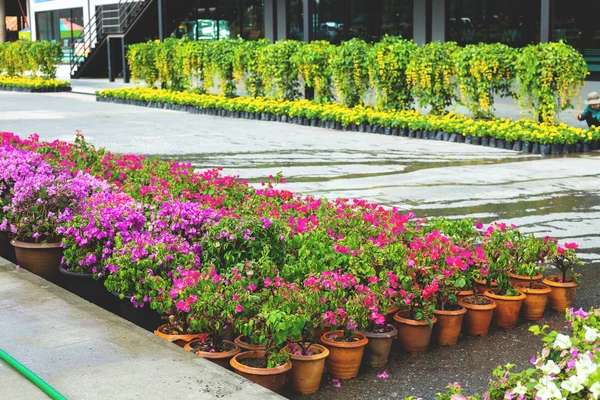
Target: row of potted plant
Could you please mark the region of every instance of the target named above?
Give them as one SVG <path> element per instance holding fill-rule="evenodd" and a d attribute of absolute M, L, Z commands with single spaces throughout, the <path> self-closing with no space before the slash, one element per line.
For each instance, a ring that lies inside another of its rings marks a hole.
<path fill-rule="evenodd" d="M 69 82 L 59 80 L 36 77 L 20 77 L 0 76 L 0 90 L 32 92 L 51 92 L 70 91 L 71 89 Z"/>
<path fill-rule="evenodd" d="M 320 104 L 306 100 L 290 101 L 278 101 L 267 98 L 229 98 L 221 96 L 143 88 L 125 88 L 99 91 L 96 94 L 98 101 L 109 101 L 142 106 L 170 109 L 223 116 L 295 123 L 317 127 L 376 133 L 434 140 L 442 140 L 474 144 L 540 154 L 587 151 L 597 148 L 600 140 L 600 131 L 595 128 L 586 130 L 563 124 L 550 126 L 524 119 L 512 120 L 503 118 L 488 120 L 475 120 L 459 114 L 451 113 L 441 116 L 424 115 L 416 111 L 381 111 L 368 107 L 357 107 L 350 109 L 338 104 Z"/>
<path fill-rule="evenodd" d="M 9 77 L 35 77 L 39 75 L 44 79 L 53 80 L 56 76 L 57 69 L 62 58 L 62 54 L 61 44 L 45 41 L 20 41 L 0 43 L 0 75 L 5 75 Z"/>
<path fill-rule="evenodd" d="M 536 399 L 544 400 L 557 399 L 600 399 L 600 310 L 594 307 L 588 312 L 580 308 L 576 311 L 571 308 L 566 313 L 566 318 L 572 329 L 572 334 L 568 335 L 554 330 L 550 331 L 548 326 L 531 326 L 530 331 L 537 335 L 542 335 L 543 349 L 531 358 L 532 367 L 515 373 L 513 363 L 498 367 L 490 378 L 489 387 L 483 395 L 466 396 L 459 382 L 448 384 L 447 390 L 436 395 L 436 400 L 511 399 L 515 400 Z M 408 397 L 413 400 L 417 397 Z"/>
<path fill-rule="evenodd" d="M 575 244 L 558 245 L 555 240 L 524 235 L 516 227 L 498 223 L 485 227 L 468 220 L 422 219 L 361 200 L 339 199 L 328 201 L 308 196 L 299 196 L 274 186 L 284 179 L 275 175 L 258 190 L 233 177 L 224 176 L 216 169 L 197 174 L 191 165 L 96 149 L 78 135 L 74 145 L 58 141 L 43 144 L 35 136 L 25 139 L 3 132 L 0 156 L 0 230 L 8 230 L 20 265 L 26 269 L 51 268 L 39 273 L 57 281 L 60 273 L 71 280 L 97 282 L 112 299 L 120 298 L 123 305 L 153 317 L 168 316 L 168 323 L 158 327 L 157 333 L 223 366 L 232 365 L 242 376 L 253 376 L 262 384 L 280 392 L 288 371 L 293 389 L 304 394 L 318 389 L 324 363 L 333 377 L 344 380 L 356 376 L 362 360 L 377 367 L 386 364 L 392 339 L 397 335 L 405 350 L 415 355 L 427 350 L 434 325 L 438 344 L 456 344 L 464 315 L 468 335 L 486 335 L 491 320 L 503 328 L 515 327 L 521 306 L 547 302 L 526 294 L 547 264 L 559 267 L 561 275 L 546 280 L 569 294 L 560 299 L 559 288 L 549 294 L 553 308 L 562 309 L 571 306 L 577 281 Z M 25 253 L 34 248 L 51 256 L 36 266 Z M 520 278 L 527 284 L 519 289 L 510 280 Z M 525 314 L 525 318 L 540 318 L 540 310 Z M 478 294 L 477 283 L 486 283 L 483 296 Z M 317 370 L 301 372 L 313 360 Z M 157 328 L 161 321 L 156 317 L 147 326 Z M 492 305 L 495 309 L 485 312 L 480 309 Z"/>

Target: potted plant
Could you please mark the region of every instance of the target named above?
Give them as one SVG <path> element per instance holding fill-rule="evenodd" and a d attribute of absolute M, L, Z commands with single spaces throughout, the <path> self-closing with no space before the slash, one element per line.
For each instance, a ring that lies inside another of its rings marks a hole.
<path fill-rule="evenodd" d="M 519 231 L 515 231 L 513 237 L 513 243 L 512 252 L 514 267 L 509 273 L 511 283 L 515 286 L 521 283 L 539 282 L 543 279 L 542 270 L 542 266 L 545 262 L 545 258 L 548 252 L 547 246 L 549 238 L 544 240 L 536 238 L 532 235 L 522 235 Z"/>
<path fill-rule="evenodd" d="M 509 329 L 515 327 L 517 323 L 521 307 L 525 298 L 524 294 L 515 289 L 510 280 L 509 271 L 515 267 L 514 251 L 513 250 L 518 244 L 518 232 L 515 226 L 508 227 L 503 223 L 498 223 L 491 226 L 492 229 L 487 231 L 484 235 L 483 247 L 485 252 L 489 270 L 488 278 L 497 282 L 497 288 L 487 290 L 484 295 L 494 300 L 497 306 L 494 310 L 494 316 L 493 321 L 496 325 L 505 329 Z"/>
<path fill-rule="evenodd" d="M 579 274 L 575 273 L 575 268 L 583 264 L 578 258 L 575 251 L 579 246 L 575 243 L 565 243 L 564 246 L 558 246 L 555 253 L 550 257 L 550 263 L 560 271 L 560 275 L 552 275 L 545 278 L 542 282 L 551 288 L 551 292 L 549 296 L 550 305 L 553 310 L 563 312 L 565 309 L 573 307 L 572 306 L 579 280 Z"/>
<path fill-rule="evenodd" d="M 168 315 L 166 323 L 158 327 L 153 333 L 158 336 L 181 347 L 185 348 L 188 344 L 190 342 L 197 339 L 203 339 L 206 335 L 194 333 L 190 333 L 190 328 L 184 321 L 181 315 L 178 313 L 176 314 Z"/>

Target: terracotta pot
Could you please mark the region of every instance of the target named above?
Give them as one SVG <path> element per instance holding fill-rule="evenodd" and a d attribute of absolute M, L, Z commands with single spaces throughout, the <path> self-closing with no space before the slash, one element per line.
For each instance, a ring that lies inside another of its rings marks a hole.
<path fill-rule="evenodd" d="M 492 289 L 485 292 L 485 296 L 492 299 L 496 302 L 497 306 L 494 311 L 493 323 L 497 326 L 506 329 L 514 328 L 517 324 L 521 307 L 526 297 L 522 292 L 517 296 L 505 296 L 496 294 L 497 289 Z"/>
<path fill-rule="evenodd" d="M 473 297 L 467 297 L 460 300 L 459 303 L 461 306 L 465 307 L 467 311 L 464 317 L 465 327 L 466 333 L 470 336 L 484 336 L 488 334 L 493 315 L 494 310 L 497 306 L 495 302 L 492 299 L 490 304 L 483 305 L 471 304 L 467 301 Z"/>
<path fill-rule="evenodd" d="M 239 361 L 251 358 L 263 358 L 265 354 L 265 351 L 248 351 L 237 354 L 231 359 L 230 364 L 236 373 L 255 383 L 260 385 L 278 394 L 282 391 L 285 381 L 287 372 L 292 368 L 292 363 L 288 360 L 285 364 L 272 368 L 257 368 L 249 367 L 241 363 Z"/>
<path fill-rule="evenodd" d="M 185 347 L 188 343 L 194 340 L 206 338 L 207 334 L 179 334 L 171 335 L 162 332 L 169 324 L 163 324 L 154 331 L 155 335 L 156 335 L 166 340 L 176 344 L 181 347 Z"/>
<path fill-rule="evenodd" d="M 14 245 L 17 262 L 19 266 L 35 274 L 52 281 L 56 281 L 59 275 L 59 268 L 63 255 L 63 248 L 61 248 L 61 243 L 49 243 L 43 244 L 29 243 L 12 240 L 10 244 Z"/>
<path fill-rule="evenodd" d="M 483 294 L 488 290 L 487 286 L 486 285 L 487 281 L 485 280 L 474 279 L 478 293 Z M 491 284 L 491 288 L 497 288 L 497 286 L 498 286 L 496 282 L 492 281 Z"/>
<path fill-rule="evenodd" d="M 518 283 L 516 286 L 517 289 L 526 295 L 522 308 L 522 313 L 525 319 L 533 321 L 541 319 L 545 310 L 549 295 L 552 291 L 549 286 L 539 283 L 533 283 L 530 288 L 530 283 Z"/>
<path fill-rule="evenodd" d="M 206 339 L 193 339 L 186 343 L 182 347 L 186 350 L 192 352 L 200 357 L 204 358 L 226 369 L 231 369 L 231 365 L 230 362 L 233 357 L 241 352 L 241 348 L 233 342 L 226 340 L 222 341 L 229 344 L 234 347 L 232 350 L 225 352 L 201 352 L 203 351 L 195 352 L 192 346 L 197 342 L 201 342 Z M 186 335 L 177 335 L 180 336 L 188 336 Z M 207 334 L 203 334 L 207 336 Z"/>
<path fill-rule="evenodd" d="M 222 333 L 222 336 L 224 340 L 232 341 L 233 342 L 235 338 L 235 332 L 234 328 L 232 324 L 230 324 L 226 326 Z"/>
<path fill-rule="evenodd" d="M 323 334 L 327 333 L 331 331 L 331 327 L 330 326 L 326 326 L 322 328 L 318 328 L 313 331 L 313 340 L 316 341 L 320 340 L 320 339 L 323 335 Z"/>
<path fill-rule="evenodd" d="M 292 369 L 288 374 L 288 379 L 291 389 L 295 392 L 301 394 L 309 394 L 316 393 L 319 389 L 320 384 L 326 360 L 330 353 L 326 347 L 318 344 L 313 344 L 309 346 L 313 353 L 312 355 L 297 355 L 291 354 L 287 346 L 284 350 L 290 354 L 292 365 Z"/>
<path fill-rule="evenodd" d="M 538 282 L 542 280 L 543 276 L 542 274 L 538 274 L 536 275 L 532 278 L 528 276 L 517 275 L 513 272 L 509 272 L 509 280 L 512 284 L 514 286 L 521 283 L 530 283 L 531 281 Z"/>
<path fill-rule="evenodd" d="M 263 345 L 255 345 L 248 342 L 246 337 L 243 335 L 239 335 L 241 336 L 236 337 L 234 341 L 241 349 L 241 351 L 265 351 L 267 346 Z"/>
<path fill-rule="evenodd" d="M 461 330 L 463 318 L 467 310 L 461 305 L 459 310 L 452 311 L 440 310 L 434 310 L 434 314 L 437 318 L 437 322 L 434 327 L 433 334 L 435 341 L 440 345 L 453 345 L 457 343 Z"/>
<path fill-rule="evenodd" d="M 392 326 L 389 326 L 392 328 L 389 332 L 377 333 L 366 331 L 361 332 L 368 338 L 368 343 L 365 348 L 365 353 L 363 359 L 366 364 L 374 368 L 382 367 L 387 364 L 389 355 L 391 348 L 393 339 L 398 336 L 398 332 L 396 328 Z"/>
<path fill-rule="evenodd" d="M 571 281 L 563 282 L 559 282 L 563 277 L 558 275 L 554 275 L 546 278 L 541 282 L 550 287 L 552 292 L 549 295 L 550 306 L 554 311 L 565 312 L 566 309 L 572 307 L 578 284 Z"/>
<path fill-rule="evenodd" d="M 398 306 L 394 305 L 393 305 L 389 307 L 388 308 L 386 315 L 386 323 L 390 324 L 393 323 L 393 319 L 394 315 L 401 309 Z"/>
<path fill-rule="evenodd" d="M 424 321 L 418 321 L 406 318 L 404 317 L 408 316 L 408 311 L 401 311 L 395 314 L 394 319 L 397 322 L 398 336 L 403 348 L 409 353 L 413 355 L 425 353 L 427 351 L 430 341 L 432 333 L 432 329 L 426 320 Z M 438 321 L 434 315 L 431 320 L 434 324 Z"/>
<path fill-rule="evenodd" d="M 462 290 L 464 291 L 460 291 L 456 296 L 457 298 L 457 302 L 461 299 L 465 297 L 471 296 L 474 294 L 473 290 Z"/>
<path fill-rule="evenodd" d="M 11 244 L 11 232 L 7 231 L 0 230 L 0 257 L 5 259 L 14 264 L 16 264 L 15 248 Z"/>
<path fill-rule="evenodd" d="M 332 340 L 327 337 L 333 334 L 343 335 L 343 330 L 328 332 L 321 336 L 321 343 L 328 348 L 330 354 L 326 361 L 327 365 L 327 369 L 333 378 L 342 379 L 348 379 L 356 377 L 359 370 L 365 347 L 369 341 L 361 332 L 356 332 L 355 336 L 358 340 L 351 342 L 340 342 Z"/>

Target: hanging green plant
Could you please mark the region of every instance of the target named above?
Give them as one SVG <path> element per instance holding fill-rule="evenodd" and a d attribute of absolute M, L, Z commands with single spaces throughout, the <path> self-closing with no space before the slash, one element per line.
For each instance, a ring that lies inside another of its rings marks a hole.
<path fill-rule="evenodd" d="M 333 89 L 332 73 L 329 61 L 332 53 L 336 47 L 325 41 L 314 41 L 301 47 L 293 56 L 293 62 L 298 66 L 298 70 L 306 85 L 307 86 L 315 89 L 315 101 L 319 103 L 327 103 L 333 100 L 332 88 Z"/>
<path fill-rule="evenodd" d="M 369 87 L 369 76 L 368 72 L 369 54 L 370 47 L 367 43 L 360 39 L 355 38 L 351 40 L 343 42 L 333 50 L 330 60 L 330 65 L 333 77 L 334 86 L 336 90 L 339 101 L 347 107 L 353 107 L 363 103 L 363 98 Z"/>
<path fill-rule="evenodd" d="M 179 48 L 179 53 L 181 57 L 182 73 L 187 84 L 187 89 L 202 94 L 208 92 L 204 86 L 205 60 L 205 55 L 207 42 L 203 41 L 193 41 L 185 40 Z"/>
<path fill-rule="evenodd" d="M 283 100 L 294 100 L 299 98 L 301 94 L 300 89 L 298 67 L 294 60 L 294 56 L 305 43 L 291 40 L 281 40 L 266 47 L 259 55 L 258 60 L 258 70 L 262 77 L 266 93 L 272 97 Z"/>
<path fill-rule="evenodd" d="M 234 76 L 234 62 L 235 48 L 239 45 L 239 41 L 235 39 L 227 39 L 225 40 L 211 41 L 206 48 L 204 60 L 205 72 L 204 87 L 208 92 L 213 85 L 215 78 L 218 78 L 218 84 L 219 92 L 227 96 L 235 96 L 237 88 Z"/>
<path fill-rule="evenodd" d="M 587 65 L 582 55 L 571 46 L 561 42 L 552 43 L 543 43 L 528 46 L 521 50 L 516 66 L 519 89 L 519 102 L 521 106 L 533 109 L 534 117 L 543 122 L 550 124 L 556 124 L 559 112 L 573 107 L 572 99 L 578 97 L 584 84 L 585 78 L 588 74 Z"/>
<path fill-rule="evenodd" d="M 264 88 L 263 79 L 259 69 L 259 57 L 266 47 L 270 45 L 269 41 L 265 39 L 246 41 L 240 38 L 234 52 L 234 61 L 233 66 L 234 78 L 236 82 L 241 82 L 241 87 L 252 97 L 259 97 L 264 95 Z"/>
<path fill-rule="evenodd" d="M 485 44 L 469 45 L 459 50 L 456 56 L 456 70 L 461 99 L 475 118 L 490 118 L 494 116 L 494 98 L 497 94 L 503 97 L 513 96 L 512 87 L 516 73 L 516 64 L 517 50 L 503 44 L 497 43 L 495 44 Z"/>
<path fill-rule="evenodd" d="M 162 88 L 167 88 L 171 90 L 182 90 L 188 87 L 187 76 L 183 74 L 183 54 L 182 50 L 184 45 L 188 39 L 180 40 L 173 38 L 167 38 L 156 48 L 155 59 L 156 67 L 158 74 L 158 79 Z"/>
<path fill-rule="evenodd" d="M 148 87 L 154 88 L 158 79 L 158 71 L 156 65 L 156 55 L 159 44 L 157 41 L 147 41 L 149 42 L 129 45 L 127 51 L 127 59 L 129 67 L 131 79 L 135 82 L 144 81 Z"/>
<path fill-rule="evenodd" d="M 443 115 L 448 107 L 457 99 L 457 92 L 455 64 L 455 56 L 458 50 L 458 46 L 453 42 L 432 42 L 416 49 L 407 69 L 407 83 L 418 103 L 420 107 L 431 107 L 430 112 L 435 115 Z"/>
<path fill-rule="evenodd" d="M 416 45 L 411 41 L 405 40 L 398 36 L 391 36 L 385 35 L 381 41 L 373 45 L 370 56 L 369 69 L 370 81 L 372 86 L 375 90 L 377 103 L 377 107 L 388 110 L 402 110 L 409 109 L 413 102 L 412 94 L 406 84 L 406 69 L 416 50 Z"/>

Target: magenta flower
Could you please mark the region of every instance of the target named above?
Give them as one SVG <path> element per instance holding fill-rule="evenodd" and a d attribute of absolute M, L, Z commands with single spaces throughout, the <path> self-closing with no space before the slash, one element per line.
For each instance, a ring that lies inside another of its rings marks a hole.
<path fill-rule="evenodd" d="M 235 308 L 235 310 L 237 313 L 241 313 L 243 310 L 243 306 L 239 304 L 237 304 Z"/>
<path fill-rule="evenodd" d="M 385 371 L 381 372 L 381 373 L 377 375 L 377 378 L 382 379 L 387 379 L 389 376 L 387 372 Z"/>

